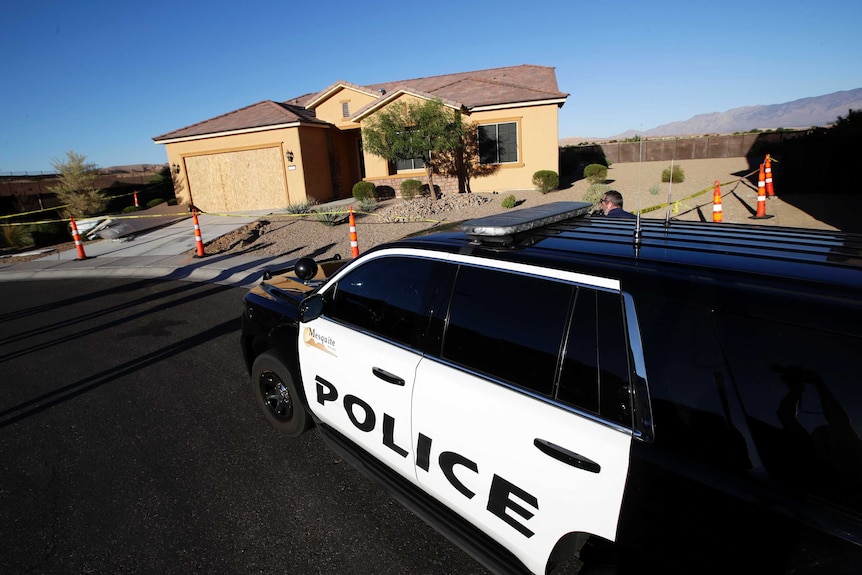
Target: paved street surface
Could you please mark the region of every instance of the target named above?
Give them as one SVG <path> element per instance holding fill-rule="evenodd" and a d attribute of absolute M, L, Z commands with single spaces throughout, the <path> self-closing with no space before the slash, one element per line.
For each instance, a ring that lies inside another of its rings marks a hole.
<path fill-rule="evenodd" d="M 7 573 L 482 573 L 478 564 L 396 503 L 327 449 L 315 431 L 289 441 L 270 428 L 253 403 L 238 347 L 242 289 L 204 283 L 106 279 L 67 279 L 0 283 L 0 572 Z"/>

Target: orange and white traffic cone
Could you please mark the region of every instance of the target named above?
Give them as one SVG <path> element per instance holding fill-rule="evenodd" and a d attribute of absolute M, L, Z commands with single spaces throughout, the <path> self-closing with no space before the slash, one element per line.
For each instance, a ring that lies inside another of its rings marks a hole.
<path fill-rule="evenodd" d="M 74 216 L 70 214 L 70 223 L 72 234 L 75 244 L 77 252 L 77 259 L 80 260 L 87 259 L 84 249 L 77 227 Z"/>
<path fill-rule="evenodd" d="M 355 219 L 353 211 L 352 206 L 350 206 L 349 211 L 349 227 L 351 251 L 351 257 L 355 258 L 359 256 L 358 240 L 356 230 Z"/>
<path fill-rule="evenodd" d="M 133 192 L 134 206 L 136 208 L 140 207 L 137 192 L 135 191 Z"/>
<path fill-rule="evenodd" d="M 192 257 L 205 257 L 204 247 L 202 239 L 201 232 L 198 219 L 197 210 L 193 210 L 193 221 L 195 233 L 196 247 L 196 255 Z"/>
<path fill-rule="evenodd" d="M 713 222 L 723 222 L 722 199 L 720 187 L 720 182 L 715 179 L 714 184 L 713 211 Z"/>
<path fill-rule="evenodd" d="M 774 197 L 774 190 L 772 172 L 771 162 L 771 158 L 768 153 L 765 158 L 764 166 L 765 178 L 765 182 L 766 194 L 768 198 Z"/>
<path fill-rule="evenodd" d="M 764 166 L 762 163 L 760 166 L 758 187 L 757 206 L 756 215 L 751 217 L 750 219 L 765 219 L 773 217 L 766 214 L 766 202 L 765 179 L 765 171 Z"/>

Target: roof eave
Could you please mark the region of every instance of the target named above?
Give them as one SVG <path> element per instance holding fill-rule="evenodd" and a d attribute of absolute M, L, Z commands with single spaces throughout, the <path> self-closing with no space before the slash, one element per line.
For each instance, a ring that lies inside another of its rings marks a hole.
<path fill-rule="evenodd" d="M 154 142 L 158 144 L 167 144 L 192 141 L 227 136 L 239 135 L 279 129 L 293 128 L 302 126 L 313 127 L 328 127 L 328 124 L 307 123 L 295 122 L 288 123 L 232 130 L 171 138 L 153 138 Z"/>
<path fill-rule="evenodd" d="M 470 112 L 490 111 L 504 109 L 554 104 L 560 107 L 565 103 L 566 97 L 555 98 L 539 100 L 518 102 L 504 103 L 499 104 L 468 107 Z"/>
<path fill-rule="evenodd" d="M 376 95 L 372 92 L 359 86 L 344 82 L 338 82 L 321 92 L 311 100 L 304 105 L 306 109 L 311 110 L 315 108 L 324 101 L 330 98 L 335 93 L 340 90 L 349 90 L 368 95 L 374 96 Z"/>
<path fill-rule="evenodd" d="M 401 88 L 388 94 L 360 110 L 350 118 L 354 122 L 358 122 L 364 118 L 390 103 L 401 96 L 407 95 L 426 100 L 438 99 L 447 107 L 457 110 L 463 109 L 463 105 L 449 100 L 442 99 L 438 96 L 407 88 Z"/>

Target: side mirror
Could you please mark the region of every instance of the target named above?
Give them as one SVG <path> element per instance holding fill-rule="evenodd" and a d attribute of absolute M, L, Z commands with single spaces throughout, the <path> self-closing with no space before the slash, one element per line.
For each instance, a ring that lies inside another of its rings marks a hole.
<path fill-rule="evenodd" d="M 314 294 L 301 301 L 299 308 L 299 319 L 301 323 L 306 323 L 318 318 L 323 314 L 324 304 L 323 296 L 319 294 Z"/>

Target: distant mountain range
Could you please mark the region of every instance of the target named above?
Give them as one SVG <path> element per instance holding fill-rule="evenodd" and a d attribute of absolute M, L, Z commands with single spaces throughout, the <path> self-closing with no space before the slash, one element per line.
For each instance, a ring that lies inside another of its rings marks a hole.
<path fill-rule="evenodd" d="M 779 104 L 750 106 L 736 108 L 723 112 L 717 112 L 697 115 L 687 120 L 669 123 L 644 131 L 630 130 L 609 139 L 623 139 L 641 135 L 648 137 L 712 134 L 721 134 L 750 131 L 755 129 L 804 128 L 815 126 L 826 126 L 834 123 L 839 116 L 845 117 L 850 109 L 862 109 L 862 88 L 852 90 L 835 92 L 827 95 L 806 98 Z M 560 144 L 576 144 L 588 138 L 564 138 Z"/>

